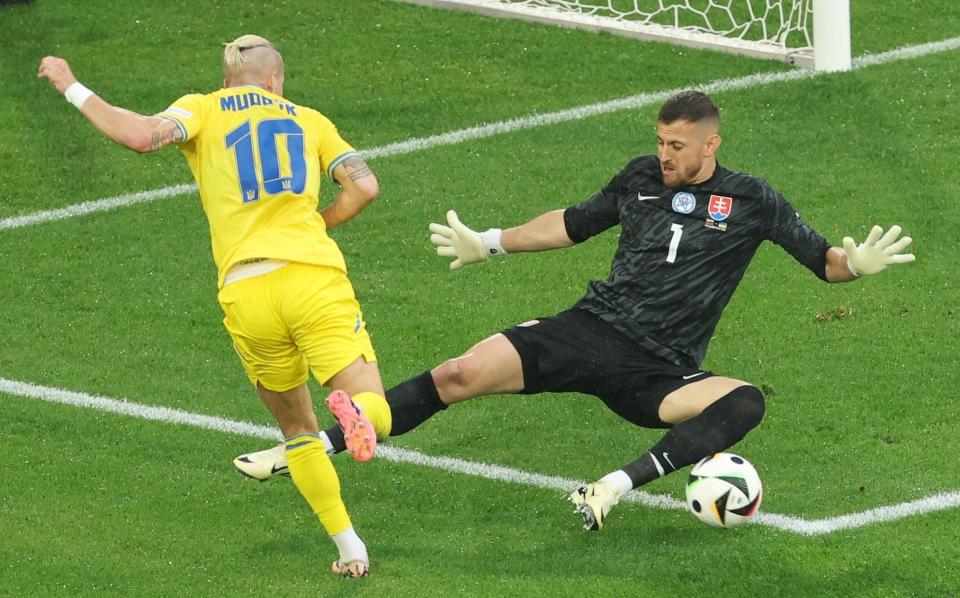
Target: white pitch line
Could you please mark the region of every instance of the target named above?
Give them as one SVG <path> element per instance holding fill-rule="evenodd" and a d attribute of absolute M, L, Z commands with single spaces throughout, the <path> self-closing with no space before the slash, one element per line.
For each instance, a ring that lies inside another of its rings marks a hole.
<path fill-rule="evenodd" d="M 439 457 L 429 456 L 412 450 L 386 446 L 378 446 L 377 455 L 392 461 L 414 464 L 450 472 L 474 476 L 496 481 L 503 481 L 546 489 L 557 490 L 567 493 L 580 486 L 585 484 L 585 481 L 528 472 L 507 467 L 482 463 L 451 457 Z M 657 495 L 636 489 L 622 499 L 626 501 L 638 503 L 646 506 L 666 509 L 681 510 L 686 508 L 684 503 L 668 495 Z"/>
<path fill-rule="evenodd" d="M 896 521 L 907 517 L 960 507 L 960 490 L 935 494 L 918 500 L 879 507 L 865 511 L 823 519 L 813 520 L 762 512 L 755 517 L 755 522 L 810 536 L 827 534 L 841 530 L 858 528 L 877 523 Z"/>
<path fill-rule="evenodd" d="M 197 190 L 195 183 L 175 185 L 157 189 L 80 203 L 61 208 L 46 210 L 20 216 L 11 217 L 0 220 L 0 231 L 17 228 L 75 217 L 97 212 L 107 211 L 140 203 L 148 203 L 159 199 L 177 196 Z"/>
<path fill-rule="evenodd" d="M 583 119 L 622 110 L 639 108 L 663 101 L 682 89 L 641 94 L 550 113 L 529 116 L 381 146 L 365 150 L 364 154 L 371 159 L 402 154 L 489 137 L 505 133 Z M 167 408 L 147 406 L 135 403 L 8 380 L 0 378 L 0 392 L 26 397 L 102 410 L 152 420 L 189 425 L 202 428 L 275 440 L 279 439 L 277 429 Z M 809 520 L 764 512 L 757 515 L 755 522 L 806 535 L 818 535 L 960 506 L 960 491 L 940 494 L 915 501 L 827 519 Z M 379 454 L 388 460 L 424 465 L 452 472 L 564 491 L 579 485 L 581 481 L 520 471 L 515 469 L 446 457 L 433 457 L 405 449 L 383 446 Z M 196 191 L 195 184 L 181 184 L 153 190 L 107 198 L 0 220 L 0 231 L 99 212 Z M 778 82 L 813 78 L 823 74 L 805 69 L 756 74 L 734 79 L 722 79 L 696 87 L 708 94 L 767 85 Z M 960 48 L 960 36 L 946 40 L 901 48 L 855 59 L 854 69 L 919 57 Z M 661 508 L 684 509 L 684 503 L 671 497 L 636 491 L 623 498 L 628 501 Z"/>
<path fill-rule="evenodd" d="M 0 391 L 7 394 L 50 402 L 82 407 L 154 421 L 186 425 L 223 432 L 269 439 L 279 442 L 282 438 L 277 427 L 269 427 L 198 414 L 172 408 L 152 406 L 95 395 L 71 391 L 0 378 Z"/>
<path fill-rule="evenodd" d="M 663 101 L 687 87 L 640 94 L 549 113 L 531 115 L 494 123 L 481 125 L 421 138 L 417 138 L 362 150 L 366 157 L 371 159 L 405 154 L 521 130 L 547 126 L 629 109 L 637 109 Z M 180 195 L 196 191 L 195 184 L 181 184 L 172 186 L 72 205 L 67 207 L 0 219 L 0 231 L 89 214 Z M 708 94 L 768 85 L 779 82 L 815 78 L 825 74 L 814 70 L 794 69 L 769 73 L 759 73 L 733 79 L 722 79 L 701 85 L 692 85 Z M 960 36 L 940 41 L 904 47 L 885 52 L 858 57 L 853 62 L 854 70 L 897 61 L 911 59 L 960 48 Z"/>
<path fill-rule="evenodd" d="M 138 404 L 133 402 L 0 378 L 0 393 L 114 413 L 154 421 L 176 424 L 265 439 L 276 442 L 282 438 L 276 428 L 168 408 Z M 960 491 L 937 494 L 913 501 L 825 519 L 813 520 L 764 512 L 758 513 L 752 522 L 803 535 L 821 535 L 953 508 L 960 506 Z M 583 481 L 522 471 L 507 467 L 476 462 L 450 457 L 434 457 L 412 450 L 381 445 L 378 449 L 378 457 L 392 461 L 429 467 L 448 472 L 566 492 L 583 484 Z M 682 510 L 686 508 L 683 502 L 667 495 L 658 495 L 636 490 L 624 496 L 623 500 L 661 509 Z"/>

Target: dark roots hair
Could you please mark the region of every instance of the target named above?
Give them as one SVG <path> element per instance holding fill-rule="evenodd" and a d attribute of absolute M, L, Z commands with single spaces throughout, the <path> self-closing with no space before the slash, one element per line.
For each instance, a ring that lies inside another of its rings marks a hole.
<path fill-rule="evenodd" d="M 689 90 L 678 93 L 667 100 L 660 109 L 658 117 L 659 123 L 670 124 L 678 120 L 686 120 L 692 123 L 708 120 L 713 120 L 719 123 L 720 117 L 719 109 L 709 96 L 699 91 Z"/>

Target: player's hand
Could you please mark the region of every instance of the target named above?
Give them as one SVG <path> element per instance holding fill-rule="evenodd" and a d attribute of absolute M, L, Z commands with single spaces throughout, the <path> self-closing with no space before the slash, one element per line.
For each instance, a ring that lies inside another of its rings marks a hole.
<path fill-rule="evenodd" d="M 47 78 L 56 90 L 62 94 L 70 85 L 77 81 L 70 68 L 66 60 L 52 56 L 47 56 L 42 59 L 39 68 L 38 77 Z"/>
<path fill-rule="evenodd" d="M 897 240 L 901 232 L 901 227 L 897 225 L 892 226 L 884 235 L 882 227 L 874 225 L 863 244 L 857 245 L 851 237 L 844 237 L 843 244 L 849 269 L 856 276 L 877 274 L 891 264 L 907 263 L 915 261 L 915 255 L 900 253 L 912 243 L 912 237 L 905 236 Z"/>
<path fill-rule="evenodd" d="M 446 257 L 457 257 L 450 264 L 450 270 L 457 270 L 468 264 L 485 261 L 488 259 L 480 235 L 461 223 L 455 211 L 451 210 L 446 215 L 449 226 L 433 223 L 428 226 L 432 234 L 430 240 L 436 247 L 437 254 Z"/>

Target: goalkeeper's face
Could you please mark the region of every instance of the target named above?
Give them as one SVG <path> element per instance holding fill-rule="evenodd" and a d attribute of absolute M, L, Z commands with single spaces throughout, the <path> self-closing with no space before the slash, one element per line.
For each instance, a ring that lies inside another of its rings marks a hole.
<path fill-rule="evenodd" d="M 720 143 L 716 122 L 707 120 L 699 122 L 692 122 L 681 119 L 668 124 L 660 121 L 657 128 L 658 154 L 664 183 L 667 187 L 676 188 L 705 181 L 712 175 L 716 167 L 715 152 Z"/>

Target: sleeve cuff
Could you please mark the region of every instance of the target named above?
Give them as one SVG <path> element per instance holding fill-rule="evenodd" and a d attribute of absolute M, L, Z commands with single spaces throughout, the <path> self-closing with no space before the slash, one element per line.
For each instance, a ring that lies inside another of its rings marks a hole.
<path fill-rule="evenodd" d="M 330 179 L 336 181 L 336 179 L 333 174 L 334 169 L 345 160 L 351 157 L 360 156 L 360 152 L 356 151 L 349 151 L 340 155 L 331 162 L 327 169 L 327 174 Z"/>
<path fill-rule="evenodd" d="M 188 133 L 186 127 L 177 119 L 167 114 L 162 113 L 157 115 L 159 117 L 163 119 L 171 122 L 175 124 L 179 129 L 182 135 L 182 138 L 185 142 L 188 138 Z"/>

